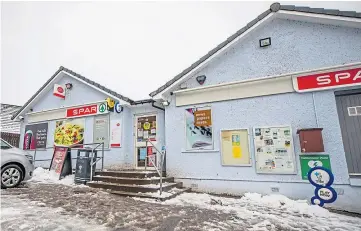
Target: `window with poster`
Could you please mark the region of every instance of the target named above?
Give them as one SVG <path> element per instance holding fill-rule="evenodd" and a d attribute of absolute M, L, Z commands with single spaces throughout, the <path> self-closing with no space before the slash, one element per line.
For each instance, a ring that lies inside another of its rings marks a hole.
<path fill-rule="evenodd" d="M 185 110 L 186 116 L 185 114 L 186 126 L 186 150 L 195 150 L 199 149 L 212 150 L 213 148 L 213 139 L 212 118 L 211 107 L 200 107 L 196 108 L 189 108 Z"/>
<path fill-rule="evenodd" d="M 156 127 L 156 116 L 154 115 L 150 116 L 138 117 L 137 120 L 137 142 L 147 142 L 145 141 L 149 138 L 150 141 L 156 141 L 157 130 Z"/>

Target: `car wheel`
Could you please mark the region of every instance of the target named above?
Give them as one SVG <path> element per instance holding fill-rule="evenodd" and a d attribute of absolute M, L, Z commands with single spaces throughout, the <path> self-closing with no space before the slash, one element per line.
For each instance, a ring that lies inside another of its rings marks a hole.
<path fill-rule="evenodd" d="M 2 167 L 1 174 L 1 188 L 13 188 L 18 186 L 21 182 L 23 178 L 23 173 L 21 169 L 18 165 L 14 164 L 11 164 L 4 167 Z"/>

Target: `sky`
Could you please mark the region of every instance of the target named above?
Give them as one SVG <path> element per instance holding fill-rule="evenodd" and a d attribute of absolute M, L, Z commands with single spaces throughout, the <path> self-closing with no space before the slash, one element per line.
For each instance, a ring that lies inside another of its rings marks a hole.
<path fill-rule="evenodd" d="M 268 9 L 272 2 L 1 2 L 1 103 L 23 105 L 62 65 L 133 100 L 150 98 L 149 93 L 155 90 L 179 73 L 260 14 Z M 361 2 L 284 2 L 279 3 L 293 5 L 356 11 L 361 12 Z"/>

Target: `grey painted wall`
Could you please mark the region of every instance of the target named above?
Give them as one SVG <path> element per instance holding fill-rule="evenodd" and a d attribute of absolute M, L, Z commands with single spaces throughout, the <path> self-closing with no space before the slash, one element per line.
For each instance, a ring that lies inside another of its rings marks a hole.
<path fill-rule="evenodd" d="M 196 186 L 200 191 L 229 192 L 237 195 L 249 191 L 269 194 L 271 185 L 277 184 L 281 193 L 294 198 L 310 198 L 310 188 L 303 184 L 295 184 L 299 182 L 308 183 L 301 179 L 299 159 L 300 149 L 298 136 L 295 134 L 298 128 L 316 127 L 316 116 L 318 120 L 318 126 L 324 128 L 323 133 L 325 153 L 330 154 L 332 169 L 335 176 L 335 184 L 345 192 L 333 206 L 347 206 L 353 211 L 361 209 L 361 203 L 358 199 L 355 206 L 355 200 L 361 193 L 361 187 L 344 188 L 350 184 L 338 117 L 335 98 L 333 90 L 311 93 L 292 93 L 203 104 L 212 106 L 214 145 L 215 152 L 188 153 L 183 151 L 185 147 L 185 128 L 184 111 L 186 107 L 175 107 L 175 96 L 170 97 L 171 105 L 166 108 L 166 116 L 165 125 L 167 141 L 167 173 L 177 178 L 191 178 L 184 181 L 186 186 Z M 241 42 L 197 73 L 187 81 L 188 89 L 199 86 L 194 77 L 205 74 L 207 79 L 204 85 L 209 85 L 295 72 L 361 61 L 361 30 L 279 19 L 275 19 L 258 31 L 250 34 Z M 221 163 L 219 134 L 220 129 L 235 128 L 247 128 L 251 130 L 255 126 L 267 126 L 270 125 L 291 125 L 293 130 L 293 137 L 296 159 L 297 175 L 282 175 L 256 174 L 253 146 L 253 136 L 250 137 L 251 143 L 252 167 L 223 167 Z M 272 46 L 265 48 L 259 48 L 259 38 L 272 37 Z M 314 94 L 315 102 L 313 100 L 312 94 Z M 293 192 L 293 188 L 299 191 Z"/>

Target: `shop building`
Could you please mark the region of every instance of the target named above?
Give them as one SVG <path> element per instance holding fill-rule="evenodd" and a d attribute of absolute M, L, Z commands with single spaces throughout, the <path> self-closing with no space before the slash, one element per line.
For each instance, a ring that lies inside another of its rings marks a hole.
<path fill-rule="evenodd" d="M 133 101 L 67 69 L 61 68 L 22 108 L 12 119 L 22 118 L 21 129 L 21 142 L 24 146 L 28 125 L 47 123 L 47 134 L 37 136 L 46 138 L 45 146 L 54 145 L 56 128 L 67 123 L 59 125 L 58 121 L 77 121 L 84 129 L 83 143 L 95 143 L 101 134 L 109 134 L 105 160 L 105 167 L 135 168 L 144 167 L 145 139 L 151 138 L 158 148 L 166 147 L 166 173 L 185 185 L 199 191 L 240 195 L 246 192 L 256 192 L 264 194 L 279 193 L 295 199 L 310 199 L 314 193 L 314 187 L 307 181 L 307 171 L 312 167 L 321 165 L 331 170 L 335 178 L 333 186 L 339 198 L 329 206 L 356 212 L 361 212 L 361 103 L 361 13 L 280 5 L 276 2 L 270 8 L 178 75 L 150 94 L 151 100 Z M 99 112 L 100 105 L 106 103 L 107 98 L 117 103 L 113 111 Z M 64 89 L 65 99 L 54 96 L 55 86 L 65 87 L 68 83 L 73 84 L 71 89 Z M 95 114 L 84 114 L 84 107 L 96 104 L 97 109 Z M 109 120 L 109 131 L 96 125 L 97 117 L 100 121 Z M 68 109 L 82 110 L 81 116 L 68 116 Z M 53 154 L 50 149 L 36 152 L 48 157 Z M 114 122 L 121 125 L 121 136 L 115 126 Z"/>
<path fill-rule="evenodd" d="M 156 145 L 163 146 L 165 141 L 164 136 L 164 109 L 151 100 L 134 101 L 117 93 L 66 68 L 60 67 L 58 71 L 37 91 L 12 118 L 21 121 L 20 135 L 20 147 L 32 153 L 36 153 L 36 166 L 49 167 L 53 152 L 53 145 L 72 146 L 72 157 L 76 158 L 78 148 L 95 148 L 97 143 L 104 143 L 104 167 L 109 168 L 131 168 L 144 166 L 144 156 L 146 152 L 141 152 L 139 147 L 145 145 L 145 139 L 149 138 Z M 139 132 L 137 139 L 133 139 L 133 126 L 145 127 L 135 130 Z M 75 168 L 75 159 L 71 165 Z M 101 151 L 101 145 L 97 150 Z"/>
<path fill-rule="evenodd" d="M 361 157 L 361 13 L 290 6 L 283 6 L 277 3 L 271 5 L 270 9 L 263 13 L 159 89 L 150 94 L 155 100 L 160 99 L 166 100 L 169 104 L 165 109 L 165 128 L 167 151 L 167 174 L 175 177 L 185 185 L 197 190 L 218 193 L 229 193 L 239 195 L 246 192 L 256 192 L 264 194 L 279 193 L 292 198 L 310 199 L 314 193 L 314 187 L 309 183 L 305 172 L 308 164 L 330 166 L 335 178 L 333 186 L 338 194 L 338 199 L 330 206 L 361 212 Z M 300 136 L 306 133 L 297 130 L 311 129 L 311 138 L 306 136 L 306 143 L 300 144 Z"/>

